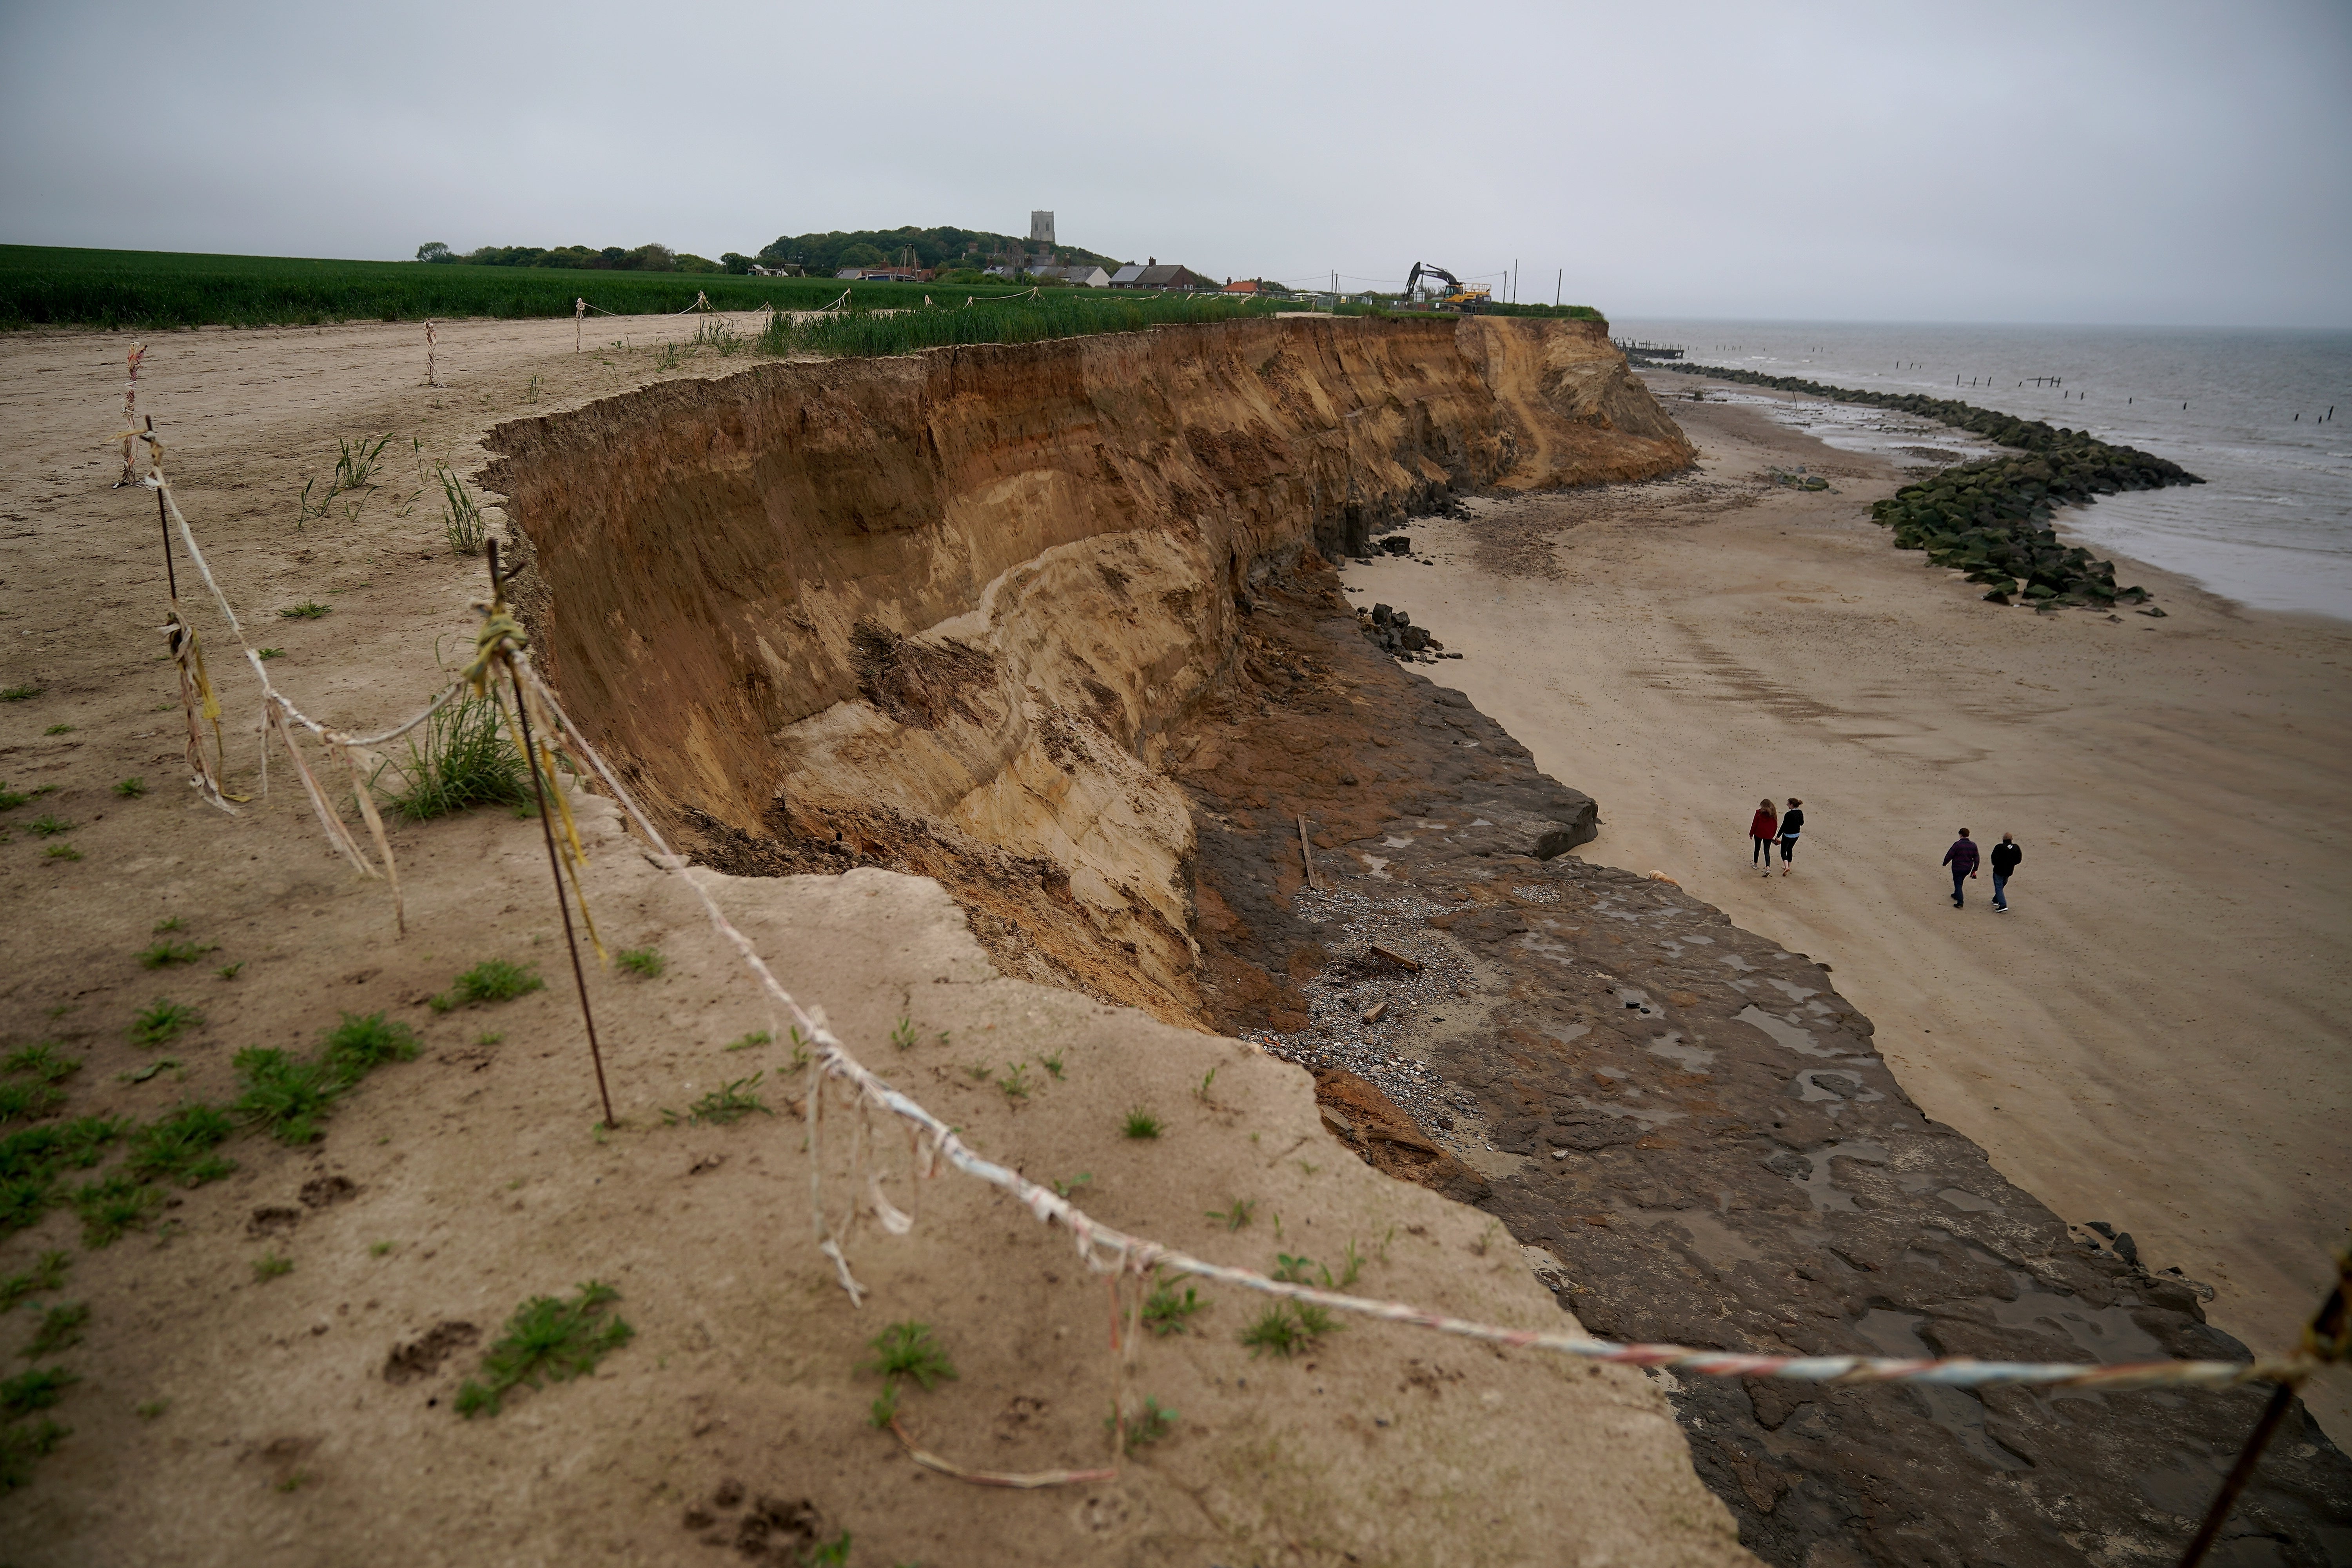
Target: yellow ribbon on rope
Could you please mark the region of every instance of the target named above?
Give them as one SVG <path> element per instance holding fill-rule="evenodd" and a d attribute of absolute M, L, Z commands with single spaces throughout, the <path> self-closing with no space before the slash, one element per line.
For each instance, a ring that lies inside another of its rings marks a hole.
<path fill-rule="evenodd" d="M 508 710 L 504 694 L 494 682 L 497 670 L 509 668 L 509 657 L 528 647 L 529 636 L 506 603 L 502 584 L 494 587 L 491 601 L 477 606 L 484 617 L 477 637 L 476 655 L 462 672 L 462 678 L 477 697 L 489 697 L 504 715 L 516 750 L 544 783 L 544 794 L 562 830 L 558 839 L 560 854 L 600 964 L 609 967 L 610 960 L 590 910 L 582 873 L 588 858 L 566 796 L 556 777 L 556 751 L 544 738 L 551 731 L 544 710 L 533 712 L 538 730 L 532 746 L 524 744 L 516 712 Z"/>
<path fill-rule="evenodd" d="M 225 743 L 220 727 L 222 707 L 209 679 L 199 638 L 174 599 L 162 628 L 181 679 L 182 703 L 190 736 L 187 755 L 197 786 L 215 798 L 243 802 L 250 797 L 226 793 L 220 782 L 225 769 Z M 210 725 L 215 738 L 215 762 L 207 763 L 202 751 L 198 719 Z"/>

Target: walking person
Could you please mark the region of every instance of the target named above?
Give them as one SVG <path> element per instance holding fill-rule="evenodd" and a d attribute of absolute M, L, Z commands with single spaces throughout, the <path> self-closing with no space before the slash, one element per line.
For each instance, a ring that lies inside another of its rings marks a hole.
<path fill-rule="evenodd" d="M 2021 847 L 2016 844 L 2011 834 L 2004 832 L 2000 842 L 1990 850 L 1990 858 L 1993 879 L 1992 908 L 1999 912 L 2005 912 L 2010 909 L 2005 894 L 2006 884 L 2014 874 L 2022 858 Z"/>
<path fill-rule="evenodd" d="M 1779 830 L 1781 867 L 1781 873 L 1784 877 L 1790 875 L 1790 866 L 1804 821 L 1801 800 L 1790 796 L 1787 803 L 1787 809 L 1780 818 Z"/>
<path fill-rule="evenodd" d="M 1963 882 L 1977 876 L 1979 864 L 1979 847 L 1971 840 L 1969 829 L 1963 827 L 1958 830 L 1958 837 L 1947 851 L 1943 863 L 1950 868 L 1953 879 L 1952 900 L 1955 908 L 1964 908 Z"/>
<path fill-rule="evenodd" d="M 1761 801 L 1751 821 L 1752 866 L 1760 862 L 1763 868 L 1762 875 L 1770 876 L 1772 846 L 1777 840 L 1780 830 L 1778 816 L 1772 801 L 1768 797 Z"/>

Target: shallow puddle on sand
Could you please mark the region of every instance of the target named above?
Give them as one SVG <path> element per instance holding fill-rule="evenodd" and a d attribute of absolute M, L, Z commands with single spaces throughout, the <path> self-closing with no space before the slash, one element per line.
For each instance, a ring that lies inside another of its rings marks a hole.
<path fill-rule="evenodd" d="M 1735 1016 L 1738 1020 L 1756 1027 L 1783 1047 L 1807 1056 L 1834 1058 L 1842 1055 L 1836 1048 L 1823 1044 L 1808 1030 L 1766 1012 L 1760 1007 L 1752 1004 Z"/>

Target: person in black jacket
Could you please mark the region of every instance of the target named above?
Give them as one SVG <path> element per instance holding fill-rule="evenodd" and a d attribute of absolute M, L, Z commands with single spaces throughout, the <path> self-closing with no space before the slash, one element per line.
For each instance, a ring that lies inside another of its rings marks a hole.
<path fill-rule="evenodd" d="M 2006 912 L 2009 907 L 2005 895 L 2005 886 L 2023 858 L 2021 848 L 2009 833 L 2004 832 L 2000 842 L 1991 849 L 1990 858 L 1993 879 L 1992 908 L 1998 912 Z"/>
<path fill-rule="evenodd" d="M 1800 799 L 1790 796 L 1785 813 L 1780 817 L 1778 834 L 1780 853 L 1781 871 L 1784 877 L 1790 874 L 1790 864 L 1804 823 L 1804 816 Z"/>
<path fill-rule="evenodd" d="M 1979 863 L 1979 847 L 1971 840 L 1969 828 L 1962 827 L 1958 830 L 1958 838 L 1949 847 L 1942 863 L 1951 868 L 1953 880 L 1951 898 L 1955 908 L 1964 908 L 1964 881 L 1978 875 Z"/>

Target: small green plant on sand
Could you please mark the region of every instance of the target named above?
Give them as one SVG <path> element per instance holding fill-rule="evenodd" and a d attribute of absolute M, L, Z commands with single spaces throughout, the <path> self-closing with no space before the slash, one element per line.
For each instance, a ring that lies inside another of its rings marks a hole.
<path fill-rule="evenodd" d="M 1199 1297 L 1196 1289 L 1187 1283 L 1179 1294 L 1178 1280 L 1157 1278 L 1142 1309 L 1142 1322 L 1156 1335 L 1163 1337 L 1186 1331 L 1193 1315 L 1211 1304 Z"/>
<path fill-rule="evenodd" d="M 761 1029 L 749 1032 L 730 1044 L 721 1048 L 726 1051 L 734 1052 L 754 1048 L 772 1043 L 773 1037 L 770 1030 Z"/>
<path fill-rule="evenodd" d="M 1211 1103 L 1211 1089 L 1217 1072 L 1216 1068 L 1212 1068 L 1206 1073 L 1193 1092 L 1195 1099 L 1205 1104 Z"/>
<path fill-rule="evenodd" d="M 142 1179 L 169 1181 L 192 1187 L 226 1177 L 236 1170 L 236 1163 L 214 1152 L 234 1131 L 235 1121 L 227 1112 L 207 1104 L 187 1104 L 137 1130 L 129 1139 L 126 1169 Z"/>
<path fill-rule="evenodd" d="M 346 1079 L 353 1082 L 376 1068 L 389 1062 L 413 1060 L 422 1048 L 414 1031 L 405 1024 L 387 1021 L 383 1013 L 367 1015 L 341 1014 L 339 1024 L 324 1035 L 322 1054 L 325 1063 Z"/>
<path fill-rule="evenodd" d="M 45 736 L 57 736 L 75 732 L 76 726 L 65 723 L 58 723 L 47 727 L 43 732 Z"/>
<path fill-rule="evenodd" d="M 1022 1064 L 1010 1064 L 998 1081 L 999 1086 L 1010 1100 L 1017 1101 L 1028 1099 L 1033 1089 L 1027 1075 L 1027 1067 Z"/>
<path fill-rule="evenodd" d="M 1310 1272 L 1315 1266 L 1313 1259 L 1305 1256 L 1278 1253 L 1276 1265 L 1272 1276 L 1277 1281 L 1304 1284 L 1314 1283 Z"/>
<path fill-rule="evenodd" d="M 444 536 L 453 551 L 468 555 L 480 554 L 488 536 L 488 526 L 478 505 L 451 470 L 445 467 L 438 470 L 438 478 L 445 495 Z"/>
<path fill-rule="evenodd" d="M 1090 1184 L 1093 1179 L 1091 1173 L 1082 1173 L 1066 1181 L 1056 1179 L 1050 1184 L 1057 1195 L 1065 1200 L 1070 1199 L 1078 1189 Z"/>
<path fill-rule="evenodd" d="M 200 946 L 193 942 L 166 941 L 154 943 L 137 955 L 142 967 L 151 970 L 194 963 L 215 949 L 210 946 Z"/>
<path fill-rule="evenodd" d="M 619 952 L 614 956 L 617 964 L 628 973 L 642 978 L 655 978 L 662 974 L 666 967 L 666 960 L 656 949 L 647 947 Z"/>
<path fill-rule="evenodd" d="M 52 844 L 44 850 L 46 858 L 66 861 L 78 861 L 84 858 L 76 847 L 69 844 Z"/>
<path fill-rule="evenodd" d="M 253 1263 L 253 1273 L 257 1283 L 264 1283 L 292 1272 L 295 1266 L 292 1261 L 272 1251 L 266 1253 Z"/>
<path fill-rule="evenodd" d="M 127 1032 L 131 1043 L 149 1048 L 159 1047 L 186 1031 L 202 1025 L 204 1016 L 195 1008 L 159 997 L 153 1005 L 136 1014 Z"/>
<path fill-rule="evenodd" d="M 65 1389 L 80 1381 L 79 1374 L 60 1367 L 39 1368 L 0 1381 L 0 1415 L 10 1420 L 55 1405 L 62 1398 Z"/>
<path fill-rule="evenodd" d="M 244 965 L 244 961 L 238 961 L 219 966 L 215 972 L 218 978 L 224 981 L 235 980 Z"/>
<path fill-rule="evenodd" d="M 111 787 L 114 794 L 121 798 L 131 799 L 142 796 L 148 790 L 143 777 L 131 776 L 117 781 Z"/>
<path fill-rule="evenodd" d="M 244 1090 L 231 1110 L 289 1145 L 302 1145 L 315 1141 L 323 1134 L 322 1121 L 334 1101 L 351 1084 L 326 1061 L 299 1059 L 276 1047 L 250 1047 L 237 1052 L 231 1063 Z"/>
<path fill-rule="evenodd" d="M 314 602 L 306 602 L 299 605 L 281 608 L 278 613 L 284 619 L 316 619 L 323 617 L 331 612 L 331 607 Z"/>
<path fill-rule="evenodd" d="M 1270 1306 L 1242 1332 L 1241 1340 L 1254 1356 L 1269 1352 L 1288 1358 L 1312 1348 L 1320 1339 L 1336 1331 L 1337 1326 L 1326 1310 L 1307 1303 L 1286 1302 Z"/>
<path fill-rule="evenodd" d="M 62 1055 L 54 1042 L 44 1041 L 18 1047 L 0 1062 L 0 1070 L 13 1076 L 29 1076 L 47 1084 L 58 1083 L 82 1069 L 82 1058 Z"/>
<path fill-rule="evenodd" d="M 520 1384 L 540 1389 L 545 1381 L 563 1382 L 592 1373 L 603 1358 L 626 1344 L 635 1335 L 630 1324 L 606 1310 L 620 1298 L 616 1289 L 590 1280 L 570 1299 L 544 1296 L 529 1299 L 510 1319 L 482 1361 L 478 1377 L 464 1381 L 455 1405 L 460 1416 L 500 1414 L 504 1398 Z"/>
<path fill-rule="evenodd" d="M 1057 1051 L 1034 1058 L 1055 1081 L 1063 1081 L 1065 1077 L 1063 1052 Z"/>
<path fill-rule="evenodd" d="M 0 1125 L 19 1121 L 33 1121 L 47 1117 L 67 1101 L 64 1092 L 47 1084 L 36 1082 L 0 1084 Z"/>
<path fill-rule="evenodd" d="M 1128 1418 L 1122 1436 L 1126 1453 L 1131 1454 L 1139 1447 L 1160 1441 L 1172 1433 L 1180 1418 L 1178 1411 L 1161 1406 L 1156 1397 L 1147 1396 L 1139 1411 Z M 1107 1431 L 1118 1425 L 1118 1417 L 1114 1415 L 1105 1419 Z"/>
<path fill-rule="evenodd" d="M 896 1022 L 891 1032 L 890 1038 L 893 1045 L 902 1050 L 913 1047 L 918 1042 L 918 1035 L 908 1016 L 901 1014 Z"/>
<path fill-rule="evenodd" d="M 338 439 L 339 453 L 333 479 L 328 493 L 330 498 L 336 494 L 372 488 L 373 473 L 380 464 L 383 451 L 393 437 L 387 433 L 371 441 L 364 437 L 353 440 Z"/>
<path fill-rule="evenodd" d="M 32 1337 L 20 1352 L 25 1359 L 35 1360 L 56 1354 L 80 1342 L 83 1330 L 89 1318 L 90 1310 L 87 1304 L 76 1302 L 53 1305 L 46 1310 Z"/>
<path fill-rule="evenodd" d="M 955 1379 L 958 1374 L 947 1352 L 930 1338 L 929 1326 L 911 1320 L 891 1324 L 868 1342 L 876 1359 L 860 1364 L 859 1370 L 877 1373 L 893 1384 L 902 1378 L 911 1380 L 928 1393 L 938 1382 Z"/>
<path fill-rule="evenodd" d="M 37 685 L 23 684 L 0 689 L 0 700 L 12 701 L 21 701 L 32 700 L 42 695 L 45 689 Z"/>
<path fill-rule="evenodd" d="M 0 1427 L 0 1496 L 31 1483 L 37 1460 L 51 1453 L 72 1430 L 49 1418 L 37 1421 L 14 1422 Z"/>
<path fill-rule="evenodd" d="M 1132 1140 L 1151 1140 L 1159 1138 L 1164 1126 L 1158 1117 L 1140 1105 L 1129 1109 L 1123 1121 L 1122 1131 L 1124 1137 Z"/>
<path fill-rule="evenodd" d="M 381 1241 L 371 1244 L 369 1250 L 370 1257 L 379 1258 L 389 1255 L 394 1248 L 395 1244 L 391 1241 Z"/>
<path fill-rule="evenodd" d="M 699 1123 L 730 1124 L 751 1113 L 773 1115 L 754 1091 L 765 1074 L 756 1073 L 748 1078 L 726 1083 L 698 1100 L 689 1109 L 687 1120 Z M 665 1120 L 674 1124 L 678 1119 L 674 1112 L 664 1110 Z"/>
<path fill-rule="evenodd" d="M 174 915 L 157 921 L 152 928 L 152 933 L 158 935 L 183 931 L 186 928 L 184 918 Z"/>
<path fill-rule="evenodd" d="M 62 1250 L 50 1250 L 43 1253 L 32 1269 L 0 1279 L 0 1313 L 13 1311 L 17 1305 L 31 1297 L 52 1293 L 62 1289 L 70 1260 L 69 1255 Z"/>
<path fill-rule="evenodd" d="M 167 1413 L 171 1406 L 171 1400 L 162 1398 L 143 1402 L 135 1406 L 135 1414 L 143 1421 L 152 1422 Z"/>
<path fill-rule="evenodd" d="M 1227 1207 L 1223 1210 L 1205 1211 L 1207 1218 L 1222 1224 L 1230 1231 L 1236 1231 L 1248 1226 L 1252 1221 L 1256 1205 L 1255 1200 L 1234 1197 L 1229 1199 Z"/>
<path fill-rule="evenodd" d="M 487 698 L 465 697 L 446 706 L 425 721 L 420 740 L 410 741 L 406 759 L 397 766 L 403 786 L 388 797 L 395 809 L 412 821 L 428 820 L 480 805 L 524 805 L 533 799 L 529 771 L 501 721 L 498 704 Z"/>
<path fill-rule="evenodd" d="M 269 647 L 257 650 L 257 657 L 265 661 L 271 660 L 284 656 L 285 650 L 280 647 Z"/>
<path fill-rule="evenodd" d="M 85 1245 L 94 1249 L 107 1246 L 134 1229 L 143 1228 L 154 1210 L 161 1205 L 163 1194 L 158 1188 L 121 1171 L 101 1179 L 84 1184 L 73 1193 L 69 1201 L 83 1223 Z"/>
<path fill-rule="evenodd" d="M 47 838 L 60 836 L 72 831 L 77 825 L 58 818 L 53 814 L 46 814 L 26 825 L 27 831 L 36 837 Z"/>
<path fill-rule="evenodd" d="M 536 970 L 495 958 L 478 963 L 455 978 L 448 992 L 429 1000 L 435 1012 L 446 1012 L 461 1005 L 505 1002 L 545 987 Z"/>
<path fill-rule="evenodd" d="M 894 1382 L 886 1384 L 882 1391 L 870 1404 L 868 1419 L 871 1426 L 878 1429 L 887 1429 L 897 1417 L 898 1403 L 898 1385 Z"/>

